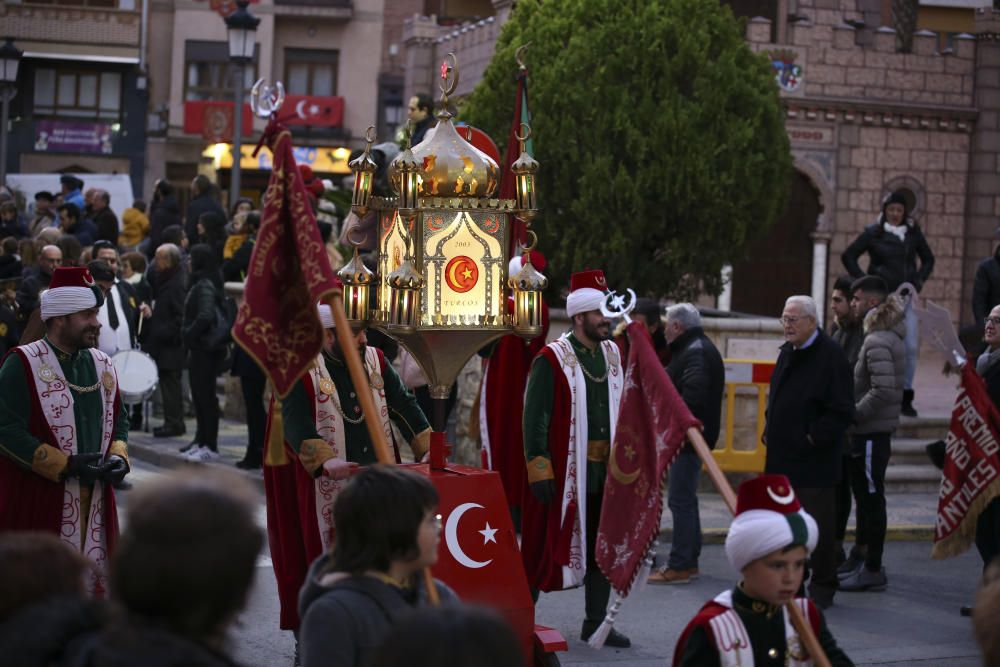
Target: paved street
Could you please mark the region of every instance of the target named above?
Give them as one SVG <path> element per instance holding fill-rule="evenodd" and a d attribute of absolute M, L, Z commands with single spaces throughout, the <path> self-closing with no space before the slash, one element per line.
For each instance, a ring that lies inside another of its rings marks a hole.
<path fill-rule="evenodd" d="M 888 592 L 869 594 L 838 594 L 834 608 L 828 612 L 828 621 L 839 642 L 858 665 L 918 665 L 950 667 L 972 667 L 980 664 L 968 620 L 959 616 L 957 608 L 972 601 L 981 563 L 974 551 L 949 561 L 940 562 L 929 559 L 930 543 L 923 541 L 890 542 L 886 551 L 886 564 L 891 583 Z M 583 590 L 543 595 L 538 605 L 538 621 L 558 629 L 569 639 L 570 651 L 560 656 L 562 663 L 582 666 L 609 663 L 638 666 L 662 666 L 671 657 L 676 639 L 689 619 L 704 601 L 732 584 L 733 578 L 721 545 L 708 544 L 702 553 L 700 579 L 686 586 L 650 587 L 625 604 L 617 626 L 632 638 L 633 649 L 593 651 L 577 638 L 583 605 Z M 258 577 L 247 609 L 232 632 L 232 650 L 242 664 L 253 667 L 290 666 L 293 646 L 291 635 L 277 630 L 277 597 L 270 562 L 266 549 L 259 560 Z M 180 474 L 137 461 L 132 478 L 137 487 L 162 474 Z M 265 520 L 262 490 L 257 518 L 263 528 Z M 128 504 L 129 492 L 119 494 L 123 508 Z"/>

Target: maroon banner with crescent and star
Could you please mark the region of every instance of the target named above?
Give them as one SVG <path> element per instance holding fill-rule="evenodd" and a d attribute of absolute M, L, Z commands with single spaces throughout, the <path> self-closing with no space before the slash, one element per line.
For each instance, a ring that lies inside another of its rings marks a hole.
<path fill-rule="evenodd" d="M 633 322 L 627 328 L 630 343 L 625 372 L 625 385 L 620 405 L 615 436 L 610 453 L 598 534 L 596 540 L 596 563 L 622 597 L 628 594 L 649 548 L 659 533 L 662 507 L 662 490 L 668 467 L 676 456 L 685 440 L 687 429 L 700 425 L 677 392 L 655 352 L 650 335 L 644 324 Z"/>
<path fill-rule="evenodd" d="M 245 282 L 244 297 L 233 331 L 233 337 L 257 362 L 272 382 L 277 394 L 283 398 L 315 360 L 322 348 L 324 332 L 318 318 L 316 304 L 327 299 L 339 284 L 330 265 L 301 176 L 293 155 L 291 133 L 283 126 L 272 120 L 262 140 L 272 151 L 273 163 L 270 181 L 265 195 L 261 222 Z"/>
<path fill-rule="evenodd" d="M 961 374 L 961 388 L 956 400 L 946 441 L 945 459 L 940 491 L 932 557 L 939 559 L 960 555 L 974 543 L 977 519 L 986 506 L 1000 494 L 1000 445 L 997 438 L 1000 414 L 988 394 L 983 380 L 975 371 L 973 362 L 969 361 L 963 366 Z"/>

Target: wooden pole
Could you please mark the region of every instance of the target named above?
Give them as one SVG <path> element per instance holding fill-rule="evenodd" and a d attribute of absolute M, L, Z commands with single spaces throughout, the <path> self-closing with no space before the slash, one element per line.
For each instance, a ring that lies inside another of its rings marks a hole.
<path fill-rule="evenodd" d="M 392 454 L 384 432 L 379 426 L 375 417 L 377 413 L 371 391 L 368 377 L 365 372 L 343 304 L 342 290 L 337 289 L 331 297 L 329 303 L 335 324 L 336 335 L 363 413 L 367 430 L 371 438 L 378 462 L 384 464 L 395 464 L 395 458 Z M 441 602 L 430 568 L 426 567 L 423 572 L 423 576 L 429 600 L 435 606 Z"/>
<path fill-rule="evenodd" d="M 736 509 L 736 495 L 714 458 L 699 429 L 693 427 L 687 430 L 687 436 L 705 467 L 712 482 L 722 496 L 731 513 L 735 515 Z M 818 640 L 808 620 L 804 618 L 799 607 L 791 600 L 785 607 L 806 651 L 812 657 L 816 667 L 832 667 L 830 662 Z"/>

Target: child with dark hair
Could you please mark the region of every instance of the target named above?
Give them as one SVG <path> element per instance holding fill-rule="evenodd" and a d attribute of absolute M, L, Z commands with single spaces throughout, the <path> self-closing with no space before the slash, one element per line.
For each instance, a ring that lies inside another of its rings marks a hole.
<path fill-rule="evenodd" d="M 375 651 L 387 636 L 396 621 L 414 609 L 428 604 L 428 597 L 420 572 L 436 562 L 442 519 L 437 513 L 438 495 L 432 484 L 424 477 L 398 466 L 374 465 L 361 469 L 338 496 L 333 509 L 336 539 L 330 552 L 314 561 L 300 596 L 299 606 L 302 622 L 299 638 L 303 667 L 334 665 L 345 667 L 371 665 Z M 455 596 L 442 582 L 436 582 L 442 601 L 454 600 Z"/>
<path fill-rule="evenodd" d="M 441 665 L 461 665 L 465 667 L 520 667 L 525 663 L 520 643 L 509 623 L 496 612 L 488 608 L 452 604 L 422 611 L 418 614 L 412 614 L 398 623 L 379 649 L 374 659 L 373 667 L 437 667 Z"/>

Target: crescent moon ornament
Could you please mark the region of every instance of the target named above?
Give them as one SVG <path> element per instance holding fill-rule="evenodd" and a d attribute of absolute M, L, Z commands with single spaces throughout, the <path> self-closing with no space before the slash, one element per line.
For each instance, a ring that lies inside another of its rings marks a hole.
<path fill-rule="evenodd" d="M 630 485 L 637 479 L 641 471 L 638 468 L 631 473 L 625 474 L 620 468 L 617 461 L 616 454 L 618 449 L 617 445 L 612 448 L 609 457 L 608 467 L 610 473 L 614 479 L 623 485 Z"/>
<path fill-rule="evenodd" d="M 630 287 L 626 291 L 628 295 L 627 301 L 626 296 L 615 291 L 609 291 L 601 304 L 600 309 L 604 316 L 610 318 L 623 318 L 627 323 L 631 323 L 630 313 L 635 307 L 637 300 L 635 293 Z"/>
<path fill-rule="evenodd" d="M 298 116 L 304 120 L 308 118 L 304 110 L 304 106 L 307 100 L 303 98 L 296 103 L 295 111 Z"/>
<path fill-rule="evenodd" d="M 493 562 L 493 558 L 486 561 L 477 561 L 470 558 L 462 549 L 457 536 L 458 525 L 464 513 L 473 508 L 484 509 L 482 505 L 470 502 L 459 505 L 452 511 L 447 520 L 444 531 L 446 545 L 453 558 L 460 564 L 471 569 L 478 569 L 486 566 Z"/>
<path fill-rule="evenodd" d="M 790 505 L 795 499 L 794 491 L 789 487 L 787 495 L 780 495 L 773 490 L 769 485 L 766 489 L 768 495 L 773 501 L 781 505 Z"/>
<path fill-rule="evenodd" d="M 282 82 L 277 81 L 272 86 L 266 78 L 260 78 L 254 83 L 249 100 L 252 112 L 257 116 L 263 119 L 269 118 L 280 109 L 284 102 L 285 92 Z"/>

